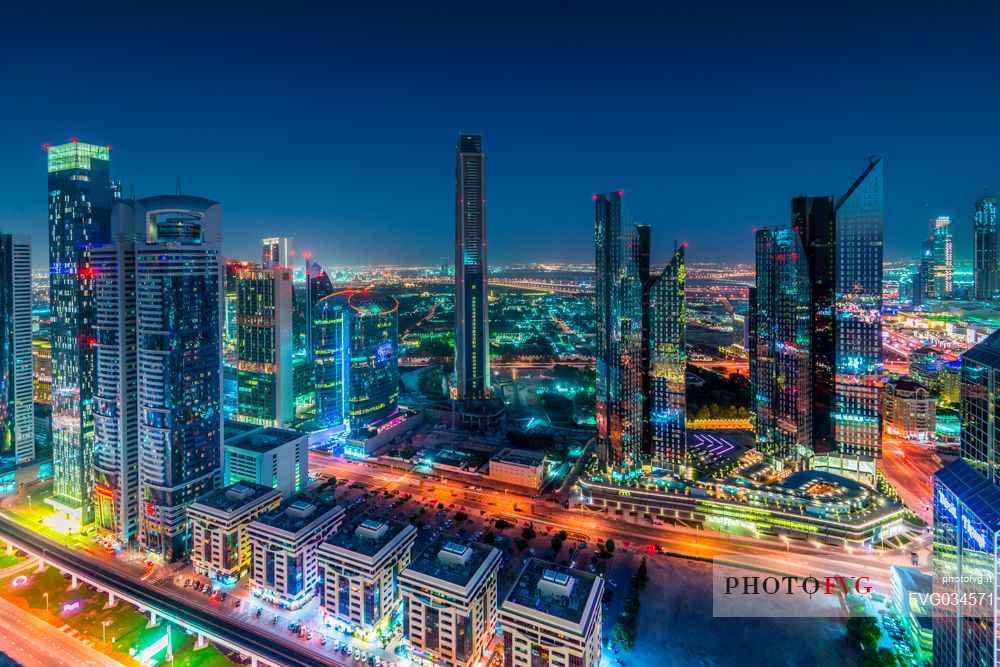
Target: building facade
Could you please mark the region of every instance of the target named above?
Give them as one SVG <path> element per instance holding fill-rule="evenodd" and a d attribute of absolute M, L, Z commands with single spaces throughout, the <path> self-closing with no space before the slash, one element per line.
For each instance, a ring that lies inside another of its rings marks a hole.
<path fill-rule="evenodd" d="M 262 426 L 284 427 L 291 425 L 295 415 L 295 404 L 293 388 L 293 351 L 294 343 L 292 335 L 293 300 L 292 270 L 288 268 L 263 268 L 243 265 L 237 269 L 235 278 L 237 295 L 235 356 L 237 379 L 237 397 L 234 419 Z"/>
<path fill-rule="evenodd" d="M 397 344 L 398 338 L 398 302 L 392 296 L 369 290 L 345 290 L 321 299 L 316 308 L 313 339 L 316 368 L 316 421 L 322 428 L 342 423 L 353 431 L 389 416 L 397 410 L 399 392 Z"/>
<path fill-rule="evenodd" d="M 223 464 L 222 485 L 231 485 L 243 481 L 257 484 L 278 490 L 284 498 L 292 497 L 304 490 L 308 484 L 308 435 L 290 430 L 251 426 L 227 421 L 225 425 L 226 437 L 223 444 Z"/>
<path fill-rule="evenodd" d="M 293 264 L 292 237 L 271 237 L 262 240 L 262 265 L 264 269 L 285 268 L 290 269 Z"/>
<path fill-rule="evenodd" d="M 109 176 L 110 149 L 106 147 L 73 141 L 67 144 L 47 147 L 52 370 L 52 398 L 53 495 L 48 501 L 58 512 L 78 525 L 89 525 L 93 519 L 93 426 L 92 409 L 96 362 L 96 350 L 93 326 L 93 274 L 87 248 L 108 242 L 112 207 L 120 192 Z"/>
<path fill-rule="evenodd" d="M 936 401 L 927 387 L 908 378 L 900 378 L 886 382 L 883 388 L 883 422 L 886 433 L 911 440 L 923 442 L 931 440 L 935 432 Z"/>
<path fill-rule="evenodd" d="M 137 330 L 136 303 L 136 234 L 132 204 L 119 202 L 112 211 L 112 235 L 109 243 L 90 247 L 91 264 L 95 272 L 93 297 L 95 314 L 94 327 L 96 338 L 96 382 L 94 392 L 94 491 L 95 525 L 101 530 L 114 536 L 122 544 L 131 544 L 138 539 L 141 501 L 139 462 Z"/>
<path fill-rule="evenodd" d="M 940 299 L 948 299 L 952 298 L 954 283 L 954 263 L 953 240 L 951 229 L 951 219 L 947 216 L 940 216 L 931 221 L 931 235 L 933 258 L 933 279 L 935 298 Z"/>
<path fill-rule="evenodd" d="M 974 259 L 973 263 L 974 285 L 974 296 L 976 300 L 987 301 L 994 299 L 1000 287 L 1000 250 L 998 246 L 999 239 L 997 224 L 997 197 L 986 195 L 976 201 L 973 221 L 974 239 Z"/>
<path fill-rule="evenodd" d="M 475 399 L 488 398 L 491 392 L 489 315 L 488 311 L 488 276 L 483 138 L 482 134 L 463 134 L 459 136 L 456 154 L 455 279 L 455 372 L 456 376 L 455 397 L 459 399 Z"/>
<path fill-rule="evenodd" d="M 325 496 L 309 497 L 298 496 L 277 509 L 258 517 L 249 524 L 247 531 L 252 547 L 251 591 L 253 595 L 285 609 L 299 609 L 316 594 L 320 580 L 317 553 L 318 546 L 331 534 L 336 532 L 343 521 L 345 509 Z"/>
<path fill-rule="evenodd" d="M 404 638 L 409 642 L 409 655 L 420 665 L 445 665 L 449 667 L 469 667 L 481 658 L 495 630 L 498 616 L 497 578 L 502 560 L 499 549 L 443 533 L 433 540 L 403 571 L 400 580 L 404 606 Z"/>
<path fill-rule="evenodd" d="M 489 478 L 496 482 L 537 490 L 541 488 L 545 478 L 545 452 L 505 448 L 490 458 L 489 467 Z"/>
<path fill-rule="evenodd" d="M 399 576 L 411 560 L 416 528 L 400 521 L 381 519 L 369 514 L 360 514 L 319 546 L 319 565 L 322 575 L 323 587 L 320 605 L 325 618 L 352 628 L 358 628 L 368 636 L 387 636 L 401 600 Z"/>
<path fill-rule="evenodd" d="M 218 486 L 221 471 L 222 427 L 222 325 L 221 216 L 218 202 L 186 195 L 164 195 L 135 200 L 134 211 L 138 240 L 136 244 L 136 288 L 140 477 L 141 509 L 140 540 L 144 547 L 172 561 L 184 555 L 190 544 L 186 508 L 192 501 Z"/>
<path fill-rule="evenodd" d="M 33 355 L 32 346 L 32 315 L 31 246 L 29 236 L 0 233 L 0 467 L 32 461 L 35 452 Z"/>
<path fill-rule="evenodd" d="M 212 491 L 192 503 L 187 509 L 192 535 L 190 556 L 195 572 L 227 585 L 233 584 L 249 572 L 252 562 L 252 548 L 247 532 L 248 525 L 260 516 L 277 508 L 281 501 L 281 492 L 266 486 L 245 482 L 241 482 Z"/>
<path fill-rule="evenodd" d="M 596 667 L 600 664 L 602 644 L 601 637 L 602 615 L 601 604 L 604 587 L 603 577 L 532 558 L 525 563 L 500 609 L 499 617 L 503 632 L 503 667 Z"/>
<path fill-rule="evenodd" d="M 961 355 L 959 416 L 960 420 L 960 449 L 962 458 L 994 482 L 1000 485 L 1000 416 L 995 396 L 1000 388 L 1000 330 Z"/>

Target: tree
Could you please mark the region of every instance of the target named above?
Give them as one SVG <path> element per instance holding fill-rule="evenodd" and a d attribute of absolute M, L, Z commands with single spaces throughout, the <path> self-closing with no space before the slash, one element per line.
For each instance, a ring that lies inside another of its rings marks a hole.
<path fill-rule="evenodd" d="M 494 527 L 499 531 L 502 531 L 507 528 L 511 527 L 511 523 L 505 519 L 500 518 L 495 521 Z"/>
<path fill-rule="evenodd" d="M 647 584 L 649 579 L 648 574 L 647 561 L 646 557 L 643 557 L 635 573 L 635 585 L 638 592 L 642 592 Z"/>
<path fill-rule="evenodd" d="M 528 541 L 518 536 L 515 540 L 515 544 L 518 549 L 522 551 L 528 547 Z"/>
<path fill-rule="evenodd" d="M 467 521 L 470 517 L 464 512 L 457 512 L 454 517 L 454 520 L 459 523 Z"/>
<path fill-rule="evenodd" d="M 530 540 L 535 538 L 537 534 L 532 524 L 522 530 L 522 537 L 527 540 Z"/>
<path fill-rule="evenodd" d="M 568 537 L 567 531 L 559 531 L 551 540 L 550 546 L 554 552 L 558 553 L 561 549 L 564 542 Z"/>
<path fill-rule="evenodd" d="M 609 553 L 614 553 L 615 549 L 615 544 L 612 539 L 608 538 L 605 543 L 605 550 Z"/>
<path fill-rule="evenodd" d="M 443 376 L 439 366 L 431 366 L 421 371 L 418 376 L 417 388 L 420 392 L 429 396 L 439 397 L 443 395 L 442 385 L 443 383 Z"/>
<path fill-rule="evenodd" d="M 485 533 L 482 539 L 483 543 L 488 544 L 492 544 L 495 542 L 496 536 L 492 531 Z"/>
<path fill-rule="evenodd" d="M 882 635 L 881 631 L 876 620 L 868 616 L 852 616 L 846 623 L 848 638 L 861 644 L 866 652 L 875 652 L 878 642 Z"/>
<path fill-rule="evenodd" d="M 439 510 L 443 510 L 444 508 L 444 504 L 439 502 L 437 505 L 437 509 Z"/>

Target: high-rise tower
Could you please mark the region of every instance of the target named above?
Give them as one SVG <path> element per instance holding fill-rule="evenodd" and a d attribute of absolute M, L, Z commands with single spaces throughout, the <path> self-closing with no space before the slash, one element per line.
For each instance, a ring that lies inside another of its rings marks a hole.
<path fill-rule="evenodd" d="M 1000 263 L 998 263 L 998 237 L 997 218 L 997 197 L 986 195 L 976 201 L 974 217 L 974 293 L 977 300 L 986 301 L 994 299 L 1000 287 Z"/>
<path fill-rule="evenodd" d="M 948 299 L 952 298 L 954 269 L 953 240 L 950 216 L 940 216 L 931 221 L 932 229 L 930 239 L 932 243 L 934 292 L 937 299 Z"/>
<path fill-rule="evenodd" d="M 52 369 L 52 398 L 53 494 L 49 501 L 57 511 L 83 526 L 92 522 L 93 466 L 93 397 L 95 373 L 96 343 L 93 326 L 93 276 L 88 247 L 109 242 L 111 210 L 119 192 L 111 180 L 109 170 L 109 148 L 73 141 L 67 144 L 47 147 Z"/>
<path fill-rule="evenodd" d="M 0 233 L 0 465 L 25 462 L 34 458 L 35 445 L 34 441 L 32 323 L 31 247 L 29 236 Z"/>
<path fill-rule="evenodd" d="M 482 134 L 461 134 L 458 141 L 456 161 L 455 280 L 455 317 L 456 321 L 455 350 L 456 399 L 477 399 L 488 398 L 491 392 L 489 323 L 488 316 L 488 275 L 485 206 L 485 188 L 483 138 Z"/>
<path fill-rule="evenodd" d="M 264 269 L 279 268 L 291 268 L 293 262 L 292 237 L 271 237 L 262 240 L 262 265 Z"/>
<path fill-rule="evenodd" d="M 172 561 L 186 553 L 190 539 L 185 511 L 191 501 L 216 487 L 221 473 L 222 428 L 222 305 L 221 224 L 219 204 L 207 199 L 182 195 L 146 197 L 135 202 L 135 223 L 140 235 L 136 247 L 136 287 L 140 471 L 142 502 L 140 538 L 143 545 Z"/>

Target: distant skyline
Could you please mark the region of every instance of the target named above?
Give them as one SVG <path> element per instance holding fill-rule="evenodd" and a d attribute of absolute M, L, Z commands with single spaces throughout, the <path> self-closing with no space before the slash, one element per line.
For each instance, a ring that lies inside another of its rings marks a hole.
<path fill-rule="evenodd" d="M 484 133 L 490 263 L 594 261 L 592 194 L 621 188 L 632 219 L 654 226 L 654 256 L 667 257 L 675 240 L 689 242 L 688 262 L 752 260 L 754 228 L 788 223 L 791 197 L 800 193 L 841 195 L 876 153 L 886 161 L 885 258 L 916 257 L 930 217 L 951 215 L 957 263 L 971 258 L 973 203 L 991 183 L 1000 192 L 1000 91 L 995 80 L 995 33 L 1000 7 L 976 2 L 942 11 L 931 3 L 839 3 L 828 8 L 796 3 L 723 3 L 674 9 L 622 4 L 552 6 L 514 2 L 498 7 L 387 3 L 368 15 L 358 6 L 242 8 L 66 5 L 12 6 L 0 34 L 1 78 L 11 102 L 0 109 L 0 231 L 32 234 L 34 267 L 46 266 L 47 243 L 44 145 L 69 139 L 112 145 L 112 175 L 142 196 L 174 192 L 178 177 L 185 192 L 221 202 L 225 255 L 259 261 L 262 236 L 289 235 L 323 265 L 452 263 L 454 154 L 458 132 Z"/>

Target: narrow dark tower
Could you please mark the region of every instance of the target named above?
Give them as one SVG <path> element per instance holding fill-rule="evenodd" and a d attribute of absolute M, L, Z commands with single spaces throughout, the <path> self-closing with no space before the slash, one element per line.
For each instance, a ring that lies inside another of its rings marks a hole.
<path fill-rule="evenodd" d="M 456 160 L 455 306 L 456 329 L 455 336 L 455 399 L 487 399 L 491 394 L 489 359 L 490 345 L 488 319 L 487 276 L 487 258 L 483 138 L 482 134 L 460 134 L 458 142 Z"/>

